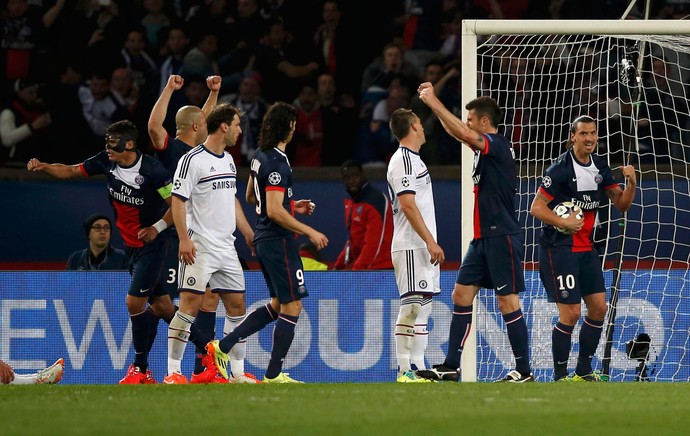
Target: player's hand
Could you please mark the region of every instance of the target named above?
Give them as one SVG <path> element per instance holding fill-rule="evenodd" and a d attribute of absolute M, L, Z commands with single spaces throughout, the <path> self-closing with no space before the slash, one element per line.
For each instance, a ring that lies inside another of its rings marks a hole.
<path fill-rule="evenodd" d="M 158 234 L 158 230 L 154 227 L 152 226 L 148 226 L 150 227 L 141 228 L 138 233 L 137 235 L 138 239 L 142 240 L 144 243 L 148 243 L 152 241 L 156 238 Z"/>
<path fill-rule="evenodd" d="M 428 105 L 436 99 L 433 86 L 430 82 L 425 82 L 420 84 L 418 88 L 419 97 L 424 103 Z"/>
<path fill-rule="evenodd" d="M 193 265 L 195 261 L 196 253 L 196 249 L 194 243 L 190 238 L 185 240 L 180 240 L 179 245 L 179 258 L 180 262 L 183 262 L 188 265 Z"/>
<path fill-rule="evenodd" d="M 634 166 L 630 165 L 626 165 L 628 166 L 620 166 L 619 168 L 621 169 L 622 173 L 628 184 L 630 184 L 634 186 L 636 186 L 636 175 Z"/>
<path fill-rule="evenodd" d="M 221 82 L 222 80 L 220 76 L 219 76 L 213 75 L 215 76 L 208 76 L 206 79 L 207 86 L 210 90 L 215 92 L 219 92 L 221 87 Z"/>
<path fill-rule="evenodd" d="M 295 202 L 294 207 L 295 212 L 306 215 L 311 215 L 314 213 L 316 205 L 308 199 L 303 199 Z"/>
<path fill-rule="evenodd" d="M 35 158 L 33 158 L 28 161 L 27 166 L 27 170 L 30 171 L 42 171 L 44 167 L 46 164 L 42 162 Z"/>
<path fill-rule="evenodd" d="M 313 233 L 308 235 L 309 240 L 312 242 L 319 251 L 327 246 L 329 241 L 327 237 L 323 234 L 319 232 L 314 230 Z"/>
<path fill-rule="evenodd" d="M 0 384 L 8 384 L 12 381 L 14 380 L 14 372 L 11 366 L 2 361 L 0 361 Z"/>
<path fill-rule="evenodd" d="M 253 233 L 250 235 L 245 236 L 245 240 L 247 245 L 251 252 L 252 257 L 253 256 L 256 256 L 255 251 L 255 249 L 253 241 Z"/>
<path fill-rule="evenodd" d="M 577 219 L 577 213 L 572 213 L 566 218 L 561 218 L 562 224 L 558 226 L 567 230 L 567 233 L 572 234 L 576 233 L 581 230 L 584 224 L 584 218 Z"/>
<path fill-rule="evenodd" d="M 427 249 L 430 255 L 430 261 L 433 266 L 440 265 L 444 262 L 445 258 L 444 252 L 440 246 L 435 242 L 427 244 Z"/>
<path fill-rule="evenodd" d="M 167 86 L 173 90 L 174 91 L 180 90 L 183 87 L 184 83 L 184 79 L 179 75 L 170 75 L 169 80 L 168 78 Z"/>

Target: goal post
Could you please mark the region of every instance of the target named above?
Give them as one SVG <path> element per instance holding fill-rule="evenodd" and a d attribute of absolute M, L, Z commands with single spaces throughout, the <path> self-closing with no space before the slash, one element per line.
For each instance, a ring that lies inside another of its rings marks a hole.
<path fill-rule="evenodd" d="M 609 300 L 613 314 L 610 334 L 603 334 L 594 362 L 595 369 L 608 368 L 612 380 L 634 380 L 640 359 L 626 351 L 641 334 L 650 336 L 650 350 L 646 367 L 651 380 L 677 381 L 689 379 L 690 277 L 688 262 L 690 255 L 690 113 L 688 109 L 690 73 L 690 21 L 654 20 L 464 20 L 462 26 L 461 116 L 466 119 L 465 103 L 482 94 L 496 99 L 505 113 L 505 122 L 498 128 L 515 146 L 519 164 L 518 217 L 525 230 L 525 275 L 527 290 L 521 300 L 529 328 L 531 361 L 538 380 L 546 381 L 552 378 L 551 329 L 558 315 L 554 303 L 547 303 L 537 269 L 536 246 L 540 223 L 529 215 L 529 207 L 543 172 L 564 149 L 570 122 L 579 115 L 589 115 L 598 121 L 599 143 L 597 153 L 606 158 L 619 182 L 623 182 L 617 167 L 631 162 L 638 171 L 637 195 L 627 216 L 606 204 L 600 206 L 594 242 L 601 256 L 607 290 L 615 288 L 616 298 Z M 462 381 L 496 380 L 515 365 L 493 291 L 481 290 L 475 301 L 472 328 L 462 355 Z M 472 152 L 463 146 L 461 165 L 461 253 L 465 253 L 473 235 Z M 572 373 L 576 357 L 579 324 L 574 332 L 570 368 Z M 629 83 L 632 62 L 640 82 Z"/>

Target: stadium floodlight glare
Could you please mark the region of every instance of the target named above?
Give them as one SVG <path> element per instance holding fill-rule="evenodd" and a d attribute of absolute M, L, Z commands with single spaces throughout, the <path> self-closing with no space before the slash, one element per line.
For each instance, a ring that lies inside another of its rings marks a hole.
<path fill-rule="evenodd" d="M 664 323 L 664 319 L 678 320 L 688 312 L 690 240 L 690 119 L 688 87 L 690 80 L 690 20 L 463 20 L 462 45 L 462 116 L 466 119 L 465 103 L 482 94 L 495 98 L 505 113 L 505 120 L 498 130 L 514 143 L 519 164 L 518 216 L 525 229 L 525 270 L 536 268 L 536 235 L 541 224 L 529 215 L 529 209 L 543 172 L 564 149 L 571 120 L 586 114 L 598 121 L 599 144 L 597 152 L 607 159 L 616 179 L 621 182 L 620 165 L 633 164 L 639 172 L 637 193 L 631 209 L 623 215 L 609 204 L 600 205 L 594 243 L 600 253 L 610 294 L 606 326 L 594 363 L 615 381 L 630 380 L 633 367 L 625 352 L 625 341 L 645 331 L 653 338 L 648 357 L 656 361 L 654 380 L 687 380 L 690 376 L 687 352 L 690 342 L 683 322 Z M 492 380 L 501 376 L 500 372 L 513 356 L 496 308 L 487 307 L 493 300 L 492 292 L 481 291 L 474 307 L 472 330 L 463 350 L 462 381 Z M 537 380 L 548 380 L 552 374 L 551 331 L 557 315 L 555 304 L 545 303 L 539 317 L 531 320 L 531 359 Z M 465 253 L 473 235 L 472 150 L 463 146 L 461 179 L 462 223 L 461 253 Z M 523 312 L 536 314 L 533 302 L 546 299 L 538 275 L 530 275 L 526 283 L 533 310 L 523 307 Z M 575 328 L 570 362 L 574 366 L 579 328 Z M 633 291 L 642 285 L 646 292 Z M 671 198 L 670 203 L 661 203 L 663 198 Z"/>

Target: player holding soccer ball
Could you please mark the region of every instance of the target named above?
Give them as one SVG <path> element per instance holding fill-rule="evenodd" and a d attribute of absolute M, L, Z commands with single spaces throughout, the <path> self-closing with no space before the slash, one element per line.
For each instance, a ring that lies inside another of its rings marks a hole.
<path fill-rule="evenodd" d="M 597 126 L 595 120 L 588 116 L 581 116 L 573 121 L 570 131 L 569 149 L 555 160 L 546 171 L 529 212 L 544 223 L 539 239 L 539 259 L 541 280 L 547 292 L 548 300 L 557 304 L 560 317 L 552 332 L 552 346 L 555 380 L 599 381 L 598 375 L 592 371 L 591 361 L 599 342 L 607 309 L 606 292 L 601 264 L 597 252 L 593 249 L 592 236 L 597 210 L 607 196 L 620 211 L 628 211 L 635 196 L 636 184 L 635 168 L 630 165 L 621 167 L 627 185 L 624 191 L 616 182 L 606 161 L 595 153 L 597 142 Z M 586 303 L 587 311 L 580 332 L 579 341 L 580 347 L 576 369 L 572 379 L 568 378 L 568 359 L 571 347 L 571 335 L 581 313 L 581 299 Z M 578 218 L 578 213 L 559 214 L 552 209 L 564 207 L 563 202 L 571 202 L 582 209 L 582 219 Z"/>

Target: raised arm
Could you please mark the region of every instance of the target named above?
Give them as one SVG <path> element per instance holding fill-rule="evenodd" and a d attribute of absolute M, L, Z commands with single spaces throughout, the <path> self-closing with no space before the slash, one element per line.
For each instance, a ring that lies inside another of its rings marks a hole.
<path fill-rule="evenodd" d="M 27 170 L 32 171 L 42 171 L 56 178 L 62 179 L 66 179 L 86 176 L 86 174 L 81 170 L 80 165 L 68 165 L 57 163 L 54 164 L 44 163 L 33 157 L 27 164 Z"/>
<path fill-rule="evenodd" d="M 163 126 L 164 121 L 166 117 L 169 104 L 172 94 L 183 87 L 184 82 L 182 77 L 178 75 L 171 75 L 166 85 L 151 111 L 148 123 L 148 130 L 153 146 L 156 150 L 164 150 L 166 145 L 165 142 L 168 133 Z"/>
<path fill-rule="evenodd" d="M 631 205 L 636 193 L 636 175 L 634 167 L 631 165 L 620 167 L 626 180 L 626 186 L 624 191 L 620 187 L 616 187 L 607 191 L 607 194 L 613 203 L 615 207 L 622 211 L 627 211 Z"/>
<path fill-rule="evenodd" d="M 429 82 L 425 82 L 420 85 L 418 89 L 420 99 L 431 109 L 441 122 L 444 128 L 451 136 L 473 148 L 479 150 L 484 150 L 486 145 L 484 136 L 479 133 L 472 130 L 465 123 L 450 112 L 436 96 L 433 85 Z"/>
<path fill-rule="evenodd" d="M 443 250 L 437 243 L 426 225 L 422 216 L 416 205 L 415 199 L 415 195 L 411 193 L 405 193 L 398 196 L 401 206 L 402 211 L 414 230 L 422 239 L 426 243 L 432 265 L 440 265 L 445 260 L 445 256 Z"/>
<path fill-rule="evenodd" d="M 207 87 L 209 88 L 210 92 L 208 97 L 202 108 L 202 111 L 207 118 L 208 116 L 217 103 L 218 98 L 222 80 L 220 76 L 208 76 L 206 79 Z"/>

